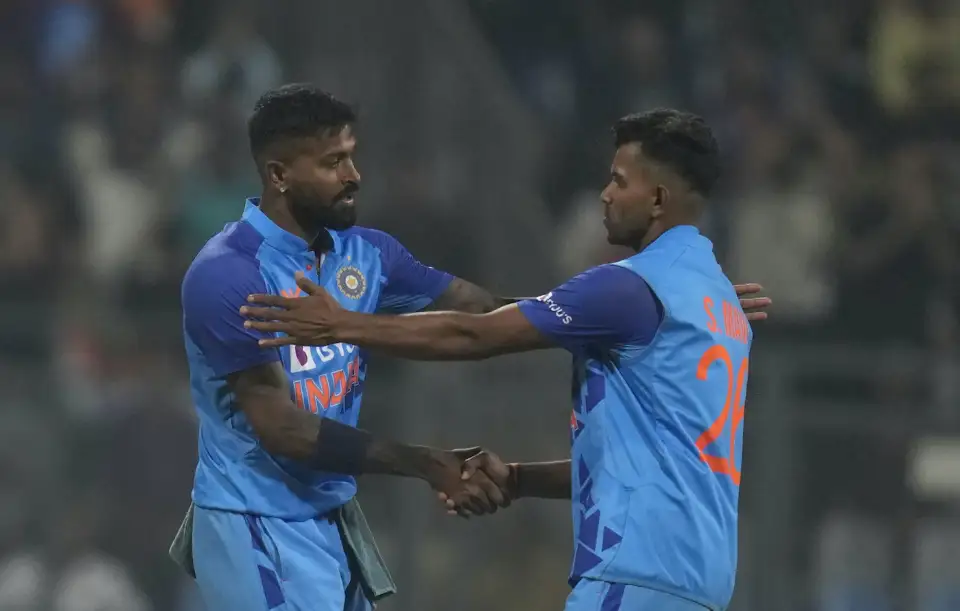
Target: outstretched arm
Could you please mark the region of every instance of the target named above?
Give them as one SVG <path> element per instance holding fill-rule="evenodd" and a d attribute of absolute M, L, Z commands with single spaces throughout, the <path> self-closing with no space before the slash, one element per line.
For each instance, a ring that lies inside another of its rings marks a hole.
<path fill-rule="evenodd" d="M 514 304 L 487 314 L 478 315 L 455 312 L 426 313 L 404 316 L 372 316 L 348 312 L 338 321 L 333 332 L 334 342 L 343 342 L 375 349 L 391 355 L 418 360 L 480 360 L 504 354 L 529 351 L 552 347 L 552 343 L 536 329 Z"/>
<path fill-rule="evenodd" d="M 446 289 L 433 303 L 427 312 L 402 317 L 376 316 L 345 312 L 330 343 L 342 342 L 375 349 L 399 357 L 418 360 L 480 360 L 501 355 L 557 347 L 558 342 L 551 330 L 531 323 L 531 314 L 537 315 L 534 307 L 539 299 L 521 299 L 498 297 L 478 286 L 460 278 L 454 278 Z M 768 297 L 750 297 L 763 289 L 758 283 L 735 286 L 748 319 L 763 320 L 767 318 L 765 310 L 771 303 Z M 618 295 L 616 287 L 606 295 L 592 295 L 595 300 L 631 299 L 631 294 Z M 603 326 L 599 321 L 609 314 L 606 308 L 593 307 L 597 313 L 590 325 L 599 328 Z M 625 277 L 632 273 L 616 266 L 594 269 L 616 269 Z M 568 331 L 561 327 L 556 331 Z"/>
<path fill-rule="evenodd" d="M 453 278 L 447 288 L 426 310 L 431 311 L 453 311 L 479 314 L 492 312 L 507 305 L 527 300 L 533 298 L 515 298 L 496 296 L 482 287 L 460 278 Z M 755 283 L 733 285 L 735 290 L 740 299 L 740 305 L 749 321 L 759 321 L 768 319 L 767 309 L 772 303 L 771 298 L 754 296 L 763 290 L 762 285 Z"/>
<path fill-rule="evenodd" d="M 602 266 L 579 275 L 544 296 L 503 307 L 491 313 L 481 315 L 450 312 L 427 313 L 399 316 L 374 316 L 346 311 L 329 295 L 313 284 L 300 279 L 301 286 L 311 297 L 296 299 L 259 295 L 250 298 L 253 302 L 284 308 L 280 309 L 246 306 L 241 310 L 249 319 L 246 327 L 265 332 L 282 332 L 285 336 L 264 339 L 259 343 L 265 347 L 288 344 L 317 345 L 342 342 L 379 350 L 402 357 L 420 360 L 478 360 L 498 355 L 559 346 L 576 353 L 592 348 L 609 348 L 628 343 L 643 343 L 653 336 L 659 324 L 662 312 L 658 302 L 645 282 L 629 270 L 616 266 Z"/>

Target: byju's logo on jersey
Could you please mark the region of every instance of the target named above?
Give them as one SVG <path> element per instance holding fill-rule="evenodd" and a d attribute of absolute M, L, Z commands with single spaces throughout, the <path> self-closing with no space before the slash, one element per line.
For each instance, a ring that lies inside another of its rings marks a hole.
<path fill-rule="evenodd" d="M 565 325 L 569 324 L 572 320 L 571 316 L 566 313 L 564 309 L 553 300 L 553 293 L 551 292 L 537 298 L 537 300 L 547 305 L 550 311 L 554 313 L 561 321 Z"/>
<path fill-rule="evenodd" d="M 363 296 L 366 290 L 366 281 L 363 275 L 358 268 L 348 265 L 340 269 L 337 273 L 337 286 L 341 293 L 351 299 L 358 299 Z"/>

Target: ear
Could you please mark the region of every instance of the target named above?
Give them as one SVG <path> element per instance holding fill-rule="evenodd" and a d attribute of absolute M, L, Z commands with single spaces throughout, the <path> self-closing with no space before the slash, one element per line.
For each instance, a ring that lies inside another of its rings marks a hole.
<path fill-rule="evenodd" d="M 670 191 L 664 184 L 658 184 L 655 189 L 653 207 L 651 214 L 652 218 L 658 218 L 664 214 L 670 198 Z"/>
<path fill-rule="evenodd" d="M 290 170 L 284 163 L 275 160 L 271 160 L 266 162 L 264 166 L 265 170 L 265 175 L 268 183 L 278 191 L 282 193 L 288 189 L 288 185 Z"/>

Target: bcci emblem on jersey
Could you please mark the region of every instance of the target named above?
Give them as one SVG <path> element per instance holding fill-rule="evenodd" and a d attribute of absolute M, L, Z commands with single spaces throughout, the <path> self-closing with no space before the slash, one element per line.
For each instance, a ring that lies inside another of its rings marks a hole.
<path fill-rule="evenodd" d="M 337 285 L 339 290 L 347 297 L 351 299 L 358 299 L 364 295 L 366 288 L 366 282 L 364 277 L 360 270 L 352 266 L 345 266 L 338 271 L 337 276 Z"/>

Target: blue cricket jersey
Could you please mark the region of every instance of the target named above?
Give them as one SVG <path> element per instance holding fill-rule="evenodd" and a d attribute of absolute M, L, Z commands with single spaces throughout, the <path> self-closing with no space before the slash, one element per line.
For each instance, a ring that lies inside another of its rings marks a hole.
<path fill-rule="evenodd" d="M 259 208 L 257 199 L 248 200 L 240 221 L 229 224 L 203 247 L 186 273 L 182 286 L 184 335 L 193 398 L 199 417 L 199 457 L 192 497 L 197 506 L 295 520 L 312 519 L 344 504 L 357 492 L 354 477 L 316 471 L 303 463 L 265 453 L 226 383 L 227 375 L 260 365 L 279 361 L 289 376 L 291 397 L 299 408 L 356 427 L 367 368 L 364 354 L 353 345 L 339 344 L 322 347 L 287 347 L 265 350 L 258 346 L 259 339 L 275 335 L 245 329 L 239 310 L 250 294 L 262 293 L 300 296 L 293 274 L 300 270 L 320 285 L 343 306 L 353 311 L 403 313 L 418 311 L 431 303 L 450 283 L 452 276 L 421 264 L 392 237 L 380 231 L 357 227 L 341 232 L 330 232 L 334 248 L 318 256 L 307 242 L 275 225 Z"/>
<path fill-rule="evenodd" d="M 691 226 L 672 228 L 638 254 L 617 263 L 591 269 L 540 298 L 519 303 L 532 325 L 574 354 L 574 412 L 572 416 L 572 471 L 575 547 L 570 584 L 586 578 L 651 588 L 682 596 L 716 610 L 725 609 L 733 593 L 737 561 L 737 526 L 743 408 L 752 333 L 734 290 L 715 259 L 712 243 Z"/>

